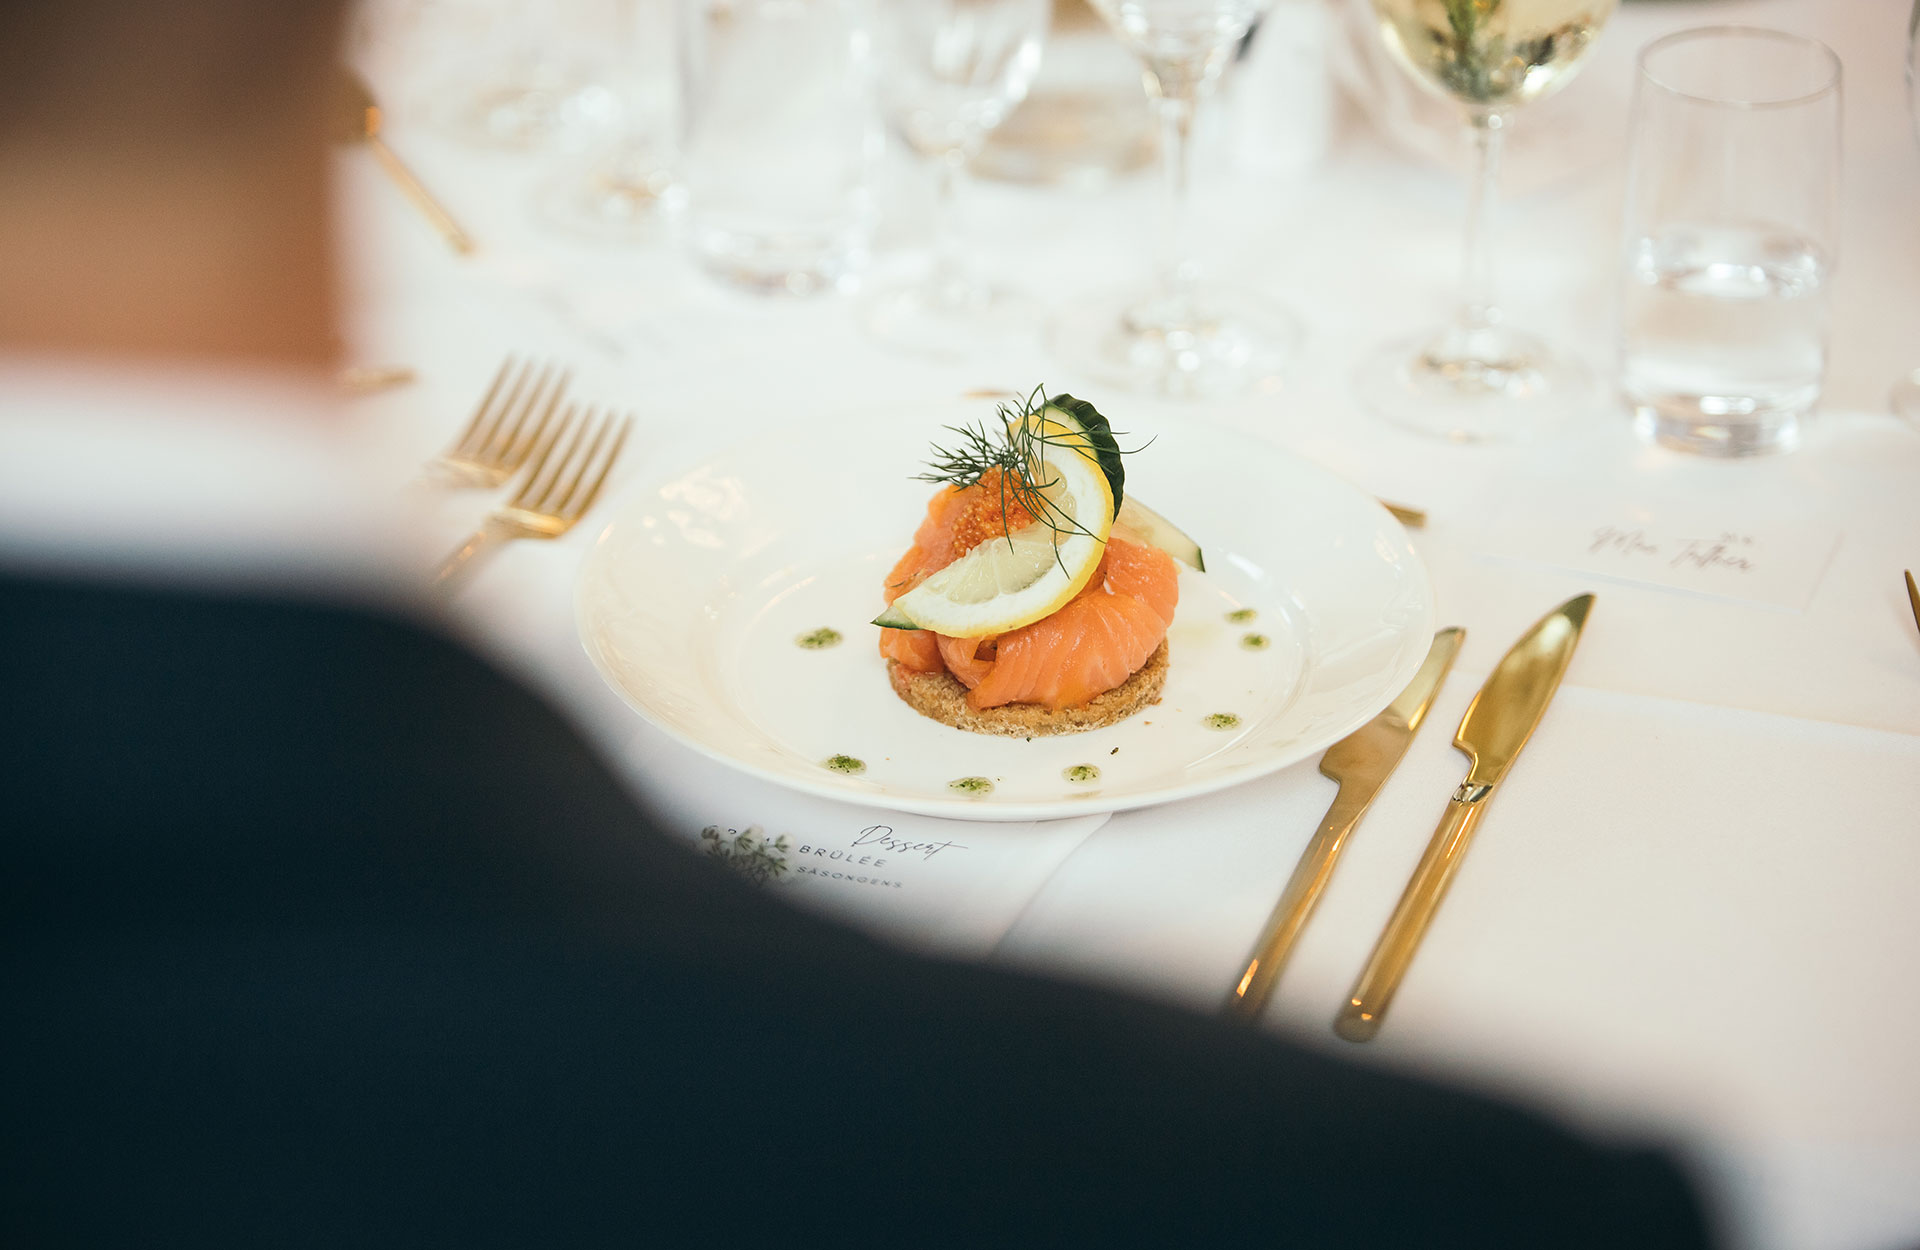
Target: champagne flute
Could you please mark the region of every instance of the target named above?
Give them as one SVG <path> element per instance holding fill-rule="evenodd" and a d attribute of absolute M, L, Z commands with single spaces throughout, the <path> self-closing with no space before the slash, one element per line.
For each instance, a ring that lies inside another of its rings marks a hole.
<path fill-rule="evenodd" d="M 884 115 L 894 132 L 936 172 L 935 241 L 930 270 L 916 280 L 880 286 L 863 301 L 862 318 L 869 331 L 892 345 L 938 355 L 959 354 L 1021 327 L 1024 299 L 985 280 L 955 226 L 955 203 L 967 162 L 979 151 L 987 136 L 1024 98 L 1039 65 L 1052 0 L 886 0 L 871 11 L 878 94 Z"/>
<path fill-rule="evenodd" d="M 1451 324 L 1421 338 L 1388 344 L 1363 363 L 1357 381 L 1363 399 L 1384 417 L 1421 432 L 1465 442 L 1517 440 L 1541 431 L 1592 390 L 1585 368 L 1533 337 L 1507 327 L 1493 298 L 1489 219 L 1494 201 L 1502 142 L 1513 109 L 1555 91 L 1573 76 L 1617 0 L 1371 0 L 1389 54 L 1423 87 L 1462 105 L 1475 158 L 1465 238 L 1462 295 Z"/>
<path fill-rule="evenodd" d="M 1190 141 L 1196 104 L 1215 87 L 1253 22 L 1269 8 L 1272 0 L 1090 0 L 1096 10 L 1144 64 L 1143 81 L 1161 125 L 1165 191 L 1160 257 L 1154 289 L 1111 305 L 1089 305 L 1069 312 L 1054 325 L 1055 348 L 1074 364 L 1107 381 L 1146 391 L 1182 397 L 1230 396 L 1280 372 L 1301 337 L 1299 323 L 1288 310 L 1254 293 L 1200 280 L 1187 253 L 1185 236 Z"/>

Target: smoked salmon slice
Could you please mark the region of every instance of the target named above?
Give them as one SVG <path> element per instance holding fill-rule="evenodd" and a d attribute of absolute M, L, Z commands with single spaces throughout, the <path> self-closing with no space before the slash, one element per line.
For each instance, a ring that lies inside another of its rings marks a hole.
<path fill-rule="evenodd" d="M 953 638 L 924 631 L 882 629 L 880 654 L 914 672 L 949 671 L 968 688 L 967 703 L 977 711 L 1010 703 L 1035 703 L 1053 710 L 1080 706 L 1125 682 L 1159 647 L 1173 618 L 1178 598 L 1178 569 L 1171 557 L 1157 548 L 1110 537 L 1102 561 L 1086 588 L 1051 616 L 994 638 Z M 889 573 L 884 591 L 888 604 L 981 542 L 1033 521 L 1016 502 L 1003 522 L 998 482 L 986 479 L 968 488 L 948 487 L 934 497 L 909 549 Z"/>

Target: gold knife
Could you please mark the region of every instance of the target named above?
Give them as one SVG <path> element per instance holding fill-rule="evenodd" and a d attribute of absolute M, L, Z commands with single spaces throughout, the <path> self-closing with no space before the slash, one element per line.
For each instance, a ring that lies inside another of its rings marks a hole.
<path fill-rule="evenodd" d="M 1910 603 L 1916 623 L 1916 627 L 1920 627 L 1920 585 L 1916 585 L 1914 574 L 1909 570 L 1905 570 L 1905 583 Z"/>
<path fill-rule="evenodd" d="M 1447 810 L 1334 1026 L 1337 1035 L 1356 1043 L 1373 1037 L 1468 847 L 1475 828 L 1492 797 L 1544 714 L 1568 666 L 1595 597 L 1588 593 L 1568 601 L 1543 618 L 1515 644 L 1475 696 L 1457 730 L 1454 745 L 1471 759 L 1467 777 L 1453 794 Z"/>
<path fill-rule="evenodd" d="M 1230 1018 L 1255 1020 L 1268 1000 L 1296 940 L 1322 895 L 1343 845 L 1405 753 L 1453 661 L 1465 633 L 1457 627 L 1437 632 L 1422 667 L 1401 694 L 1369 723 L 1329 748 L 1318 765 L 1322 774 L 1339 783 L 1339 791 L 1296 866 L 1223 1009 Z"/>

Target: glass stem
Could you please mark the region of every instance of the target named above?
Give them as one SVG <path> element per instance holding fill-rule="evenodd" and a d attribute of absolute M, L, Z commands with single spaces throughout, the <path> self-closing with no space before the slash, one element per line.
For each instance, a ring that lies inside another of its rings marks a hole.
<path fill-rule="evenodd" d="M 1192 128 L 1195 109 L 1195 97 L 1191 94 L 1168 95 L 1155 93 L 1154 103 L 1160 125 L 1164 186 L 1160 246 L 1158 261 L 1160 287 L 1166 295 L 1184 296 L 1195 275 L 1187 253 Z"/>
<path fill-rule="evenodd" d="M 1507 119 L 1502 112 L 1488 111 L 1476 113 L 1470 117 L 1470 137 L 1474 153 L 1474 170 L 1468 206 L 1463 265 L 1462 295 L 1457 314 L 1457 327 L 1470 333 L 1491 328 L 1500 318 L 1493 299 L 1492 253 L 1489 236 L 1489 225 L 1497 193 L 1499 162 Z"/>
<path fill-rule="evenodd" d="M 935 163 L 936 182 L 933 209 L 933 253 L 930 283 L 943 301 L 964 302 L 970 292 L 972 278 L 958 224 L 957 210 L 966 152 L 958 147 L 939 154 Z"/>

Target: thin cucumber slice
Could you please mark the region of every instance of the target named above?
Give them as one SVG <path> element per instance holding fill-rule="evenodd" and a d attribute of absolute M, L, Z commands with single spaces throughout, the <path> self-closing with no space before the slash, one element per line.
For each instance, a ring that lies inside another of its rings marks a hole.
<path fill-rule="evenodd" d="M 1096 460 L 1108 480 L 1116 508 L 1124 502 L 1124 469 L 1121 452 L 1113 435 L 1109 421 L 1086 401 L 1064 393 L 1050 398 L 1040 414 L 1084 433 Z"/>
<path fill-rule="evenodd" d="M 1144 540 L 1198 571 L 1206 571 L 1202 551 L 1194 540 L 1163 517 L 1140 503 L 1133 497 L 1128 497 L 1121 505 L 1115 520 L 1115 529 L 1125 531 Z"/>

